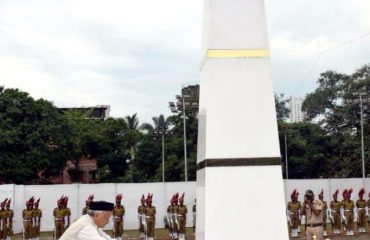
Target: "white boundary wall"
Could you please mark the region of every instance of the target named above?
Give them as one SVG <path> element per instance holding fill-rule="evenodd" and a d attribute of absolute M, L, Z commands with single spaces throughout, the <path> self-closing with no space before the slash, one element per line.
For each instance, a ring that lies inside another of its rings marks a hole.
<path fill-rule="evenodd" d="M 160 228 L 164 227 L 164 219 L 169 201 L 173 194 L 177 192 L 181 194 L 185 191 L 185 199 L 184 204 L 188 206 L 188 212 L 187 225 L 192 227 L 192 208 L 195 198 L 196 186 L 196 182 L 173 182 L 169 183 L 146 183 L 116 184 L 112 183 L 106 184 L 81 184 L 59 185 L 0 185 L 0 201 L 4 201 L 5 198 L 12 198 L 11 206 L 14 210 L 14 225 L 13 229 L 16 234 L 22 231 L 22 212 L 25 207 L 25 203 L 30 197 L 41 198 L 39 208 L 43 211 L 43 216 L 41 224 L 41 231 L 53 231 L 53 209 L 56 207 L 57 201 L 63 194 L 69 197 L 68 206 L 72 211 L 71 222 L 75 220 L 80 216 L 86 200 L 90 194 L 94 194 L 94 201 L 102 200 L 114 202 L 116 194 L 123 194 L 122 203 L 125 207 L 126 212 L 125 217 L 125 229 L 134 229 L 138 228 L 137 211 L 142 194 L 153 193 L 153 206 L 155 206 L 157 211 L 156 220 L 156 228 Z M 112 222 L 105 227 L 105 229 L 112 229 Z"/>
<path fill-rule="evenodd" d="M 185 203 L 188 207 L 188 211 L 187 226 L 192 226 L 192 215 L 191 211 L 196 193 L 196 182 L 175 182 L 171 183 L 134 183 L 116 184 L 112 183 L 106 184 L 82 184 L 60 185 L 0 185 L 0 201 L 10 197 L 12 198 L 12 207 L 15 213 L 14 222 L 14 230 L 17 234 L 22 231 L 22 211 L 25 207 L 25 202 L 32 196 L 41 197 L 40 208 L 43 212 L 42 225 L 41 231 L 52 231 L 53 227 L 53 210 L 56 206 L 56 202 L 63 194 L 69 197 L 68 205 L 72 212 L 71 221 L 73 221 L 81 215 L 82 209 L 85 205 L 85 201 L 90 194 L 94 194 L 94 200 L 102 200 L 114 202 L 116 194 L 123 194 L 122 204 L 124 205 L 126 210 L 125 219 L 125 229 L 136 229 L 138 225 L 137 216 L 137 208 L 140 203 L 141 194 L 153 193 L 153 204 L 157 210 L 157 216 L 156 228 L 160 228 L 164 227 L 164 218 L 169 201 L 172 195 L 177 192 L 181 193 L 185 191 Z M 357 194 L 360 188 L 364 187 L 366 192 L 366 200 L 370 187 L 370 178 L 365 179 L 357 178 L 352 178 L 348 179 L 320 179 L 284 180 L 285 194 L 285 203 L 289 202 L 291 192 L 296 188 L 299 192 L 299 200 L 303 201 L 304 192 L 308 189 L 313 190 L 316 196 L 324 188 L 324 200 L 330 202 L 332 199 L 332 195 L 338 188 L 340 192 L 337 199 L 342 200 L 342 191 L 346 188 L 353 188 L 352 201 L 358 198 Z M 107 224 L 106 229 L 112 229 L 112 224 Z M 271 199 L 275 197 L 272 194 Z"/>

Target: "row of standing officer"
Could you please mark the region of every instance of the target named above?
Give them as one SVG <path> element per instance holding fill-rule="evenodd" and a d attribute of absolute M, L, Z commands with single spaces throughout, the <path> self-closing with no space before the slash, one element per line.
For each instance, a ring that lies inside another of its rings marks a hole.
<path fill-rule="evenodd" d="M 22 231 L 23 239 L 28 239 L 39 240 L 40 234 L 40 227 L 42 215 L 42 211 L 39 207 L 40 197 L 36 202 L 34 197 L 31 197 L 26 203 L 26 208 L 22 212 L 23 222 L 22 227 Z M 14 210 L 10 209 L 11 199 L 6 199 L 1 203 L 0 218 L 0 240 L 11 240 L 13 233 L 13 226 Z M 6 209 L 3 207 L 6 206 Z"/>
<path fill-rule="evenodd" d="M 5 200 L 0 203 L 0 239 L 2 240 L 6 240 L 4 239 L 10 240 L 12 236 L 13 232 L 12 228 L 13 226 L 13 221 L 14 213 L 12 209 L 10 209 L 11 199 L 6 198 Z"/>
<path fill-rule="evenodd" d="M 36 202 L 33 196 L 26 203 L 26 209 L 22 211 L 23 220 L 22 231 L 23 239 L 28 239 L 39 240 L 42 214 L 42 210 L 39 207 L 40 197 Z M 166 222 L 171 223 L 170 227 L 170 236 L 174 239 L 185 239 L 185 234 L 187 207 L 183 204 L 184 200 L 184 193 L 180 198 L 178 193 L 171 198 L 170 215 L 167 213 L 168 218 Z M 141 200 L 141 204 L 138 208 L 139 224 L 140 238 L 145 239 L 153 239 L 154 235 L 155 217 L 156 211 L 155 207 L 151 205 L 153 194 L 148 194 L 147 199 L 143 194 Z M 70 224 L 71 211 L 68 207 L 68 197 L 63 195 L 57 202 L 57 206 L 53 211 L 54 220 L 53 239 L 59 239 Z M 1 203 L 0 214 L 0 240 L 10 240 L 13 233 L 13 222 L 14 212 L 10 207 L 11 199 L 6 199 Z M 116 195 L 116 204 L 113 211 L 113 221 L 114 225 L 113 234 L 118 240 L 122 240 L 125 209 L 121 202 L 122 194 Z M 86 214 L 89 209 L 89 205 L 93 201 L 94 195 L 90 195 L 86 201 L 86 205 L 82 211 L 82 215 Z M 195 232 L 196 210 L 196 205 L 194 202 L 193 209 L 193 229 Z"/>
<path fill-rule="evenodd" d="M 340 234 L 343 224 L 343 231 L 350 236 L 354 235 L 353 228 L 354 230 L 354 222 L 357 222 L 359 233 L 366 232 L 366 217 L 369 222 L 370 194 L 369 192 L 369 199 L 367 202 L 364 198 L 365 191 L 363 187 L 358 193 L 359 198 L 355 203 L 351 200 L 352 188 L 342 190 L 343 201 L 339 201 L 338 198 L 339 190 L 336 190 L 333 195 L 333 199 L 328 206 L 327 202 L 323 198 L 323 190 L 319 193 L 319 198 L 323 203 L 323 222 L 324 236 L 327 236 L 327 226 L 328 220 L 331 224 L 333 229 L 333 234 Z M 291 200 L 287 206 L 287 215 L 288 221 L 291 231 L 291 237 L 298 237 L 298 233 L 300 232 L 300 224 L 305 224 L 305 218 L 300 215 L 301 204 L 298 200 L 299 192 L 295 189 L 291 195 Z"/>
<path fill-rule="evenodd" d="M 184 192 L 180 198 L 177 192 L 171 199 L 171 205 L 167 209 L 166 219 L 169 227 L 170 234 L 169 234 L 172 239 L 185 239 L 187 207 L 184 203 Z M 140 204 L 137 209 L 139 225 L 139 235 L 140 239 L 154 240 L 154 236 L 156 219 L 156 207 L 152 206 L 153 194 L 148 194 L 147 197 L 143 194 L 140 200 Z M 114 207 L 112 215 L 114 220 L 113 236 L 119 240 L 121 240 L 123 234 L 125 209 L 123 205 L 121 204 L 122 194 L 118 194 L 116 197 L 116 204 Z M 93 195 L 90 195 L 86 202 L 86 206 L 83 210 L 82 214 L 86 214 L 90 204 L 93 200 Z M 192 208 L 193 216 L 193 230 L 195 233 L 196 217 L 196 204 L 195 202 Z"/>
<path fill-rule="evenodd" d="M 180 198 L 178 193 L 175 193 L 170 200 L 170 204 L 167 209 L 167 222 L 169 230 L 169 236 L 172 240 L 173 239 L 185 240 L 186 228 L 186 219 L 188 211 L 187 212 L 187 207 L 184 203 L 184 192 Z"/>

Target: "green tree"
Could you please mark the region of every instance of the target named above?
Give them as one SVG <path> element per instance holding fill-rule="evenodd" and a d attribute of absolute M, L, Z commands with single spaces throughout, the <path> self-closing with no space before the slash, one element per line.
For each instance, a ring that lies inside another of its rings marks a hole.
<path fill-rule="evenodd" d="M 126 160 L 131 158 L 129 151 L 130 145 L 128 139 L 131 136 L 128 136 L 129 130 L 126 121 L 122 118 L 112 119 L 114 118 L 109 118 L 101 123 L 100 128 L 96 130 L 101 134 L 100 148 L 100 152 L 97 157 L 98 169 L 98 176 L 101 182 L 128 182 L 128 172 L 129 168 Z"/>
<path fill-rule="evenodd" d="M 138 145 L 138 149 L 137 154 L 133 163 L 133 172 L 135 182 L 157 182 L 161 181 L 162 177 L 161 172 L 159 174 L 158 172 L 161 168 L 161 162 L 162 164 L 161 155 L 161 142 L 153 140 L 153 136 L 150 134 L 145 134 L 142 140 Z"/>
<path fill-rule="evenodd" d="M 337 110 L 343 104 L 339 100 L 342 95 L 345 86 L 350 79 L 348 75 L 335 72 L 336 71 L 326 71 L 319 76 L 318 82 L 318 86 L 316 90 L 312 93 L 308 94 L 303 103 L 302 107 L 306 113 L 306 117 L 311 120 L 319 116 L 323 116 L 323 120 L 320 123 L 324 124 L 331 116 L 336 115 Z"/>
<path fill-rule="evenodd" d="M 360 134 L 361 130 L 360 123 L 360 107 L 359 103 L 353 101 L 356 96 L 356 92 L 363 91 L 367 92 L 368 96 L 370 95 L 370 65 L 365 65 L 360 68 L 350 75 L 340 73 L 333 71 L 328 71 L 321 74 L 318 83 L 318 88 L 312 93 L 308 94 L 303 104 L 303 108 L 307 114 L 308 119 L 319 123 L 321 127 L 325 130 L 325 134 L 330 137 L 330 143 L 333 150 L 328 160 L 328 176 L 339 177 L 361 177 L 361 138 Z M 364 113 L 364 134 L 365 142 L 369 142 L 369 138 L 368 113 Z M 365 147 L 365 155 L 369 156 L 369 147 Z M 370 169 L 368 162 L 366 162 L 368 173 Z"/>
<path fill-rule="evenodd" d="M 170 168 L 171 164 L 171 160 L 175 157 L 171 155 L 173 150 L 170 144 L 173 137 L 172 124 L 170 119 L 161 114 L 157 117 L 152 118 L 154 124 L 145 123 L 141 126 L 141 130 L 146 133 L 145 134 L 142 140 L 138 145 L 138 152 L 133 164 L 134 168 L 134 176 L 135 181 L 141 182 L 154 181 L 162 181 L 162 144 L 160 131 L 165 131 L 169 132 L 165 136 L 165 181 L 171 181 L 170 175 L 172 175 L 172 172 L 177 172 L 176 169 Z"/>
<path fill-rule="evenodd" d="M 185 179 L 184 164 L 184 133 L 183 116 L 183 112 L 179 110 L 179 113 L 168 118 L 171 123 L 173 135 L 169 141 L 168 146 L 168 151 L 171 157 L 168 161 L 168 168 L 173 169 L 173 173 L 169 176 L 169 181 L 182 181 Z M 198 120 L 196 116 L 195 112 L 190 111 L 186 111 L 186 138 L 187 156 L 188 180 L 192 181 L 196 180 L 196 162 L 197 148 L 198 126 Z"/>
<path fill-rule="evenodd" d="M 6 89 L 0 86 L 0 170 L 1 182 L 10 183 L 25 184 L 40 183 L 47 182 L 49 177 L 58 174 L 60 170 L 64 168 L 66 162 L 73 144 L 72 140 L 70 136 L 71 128 L 67 119 L 52 103 L 42 99 L 34 100 L 28 93 L 15 89 Z"/>
<path fill-rule="evenodd" d="M 186 138 L 187 160 L 187 169 L 188 181 L 196 180 L 196 163 L 197 149 L 198 127 L 198 120 L 197 118 L 199 106 L 199 85 L 192 85 L 181 88 L 181 96 L 177 97 L 179 101 L 171 107 L 176 106 L 177 113 L 169 117 L 168 119 L 171 123 L 172 127 L 173 136 L 170 140 L 169 145 L 169 160 L 167 161 L 169 169 L 174 169 L 173 174 L 169 175 L 169 181 L 183 181 L 185 178 L 184 141 L 184 113 L 185 113 L 186 125 Z M 185 103 L 185 112 L 183 106 Z"/>
<path fill-rule="evenodd" d="M 282 121 L 288 118 L 289 112 L 289 108 L 288 110 L 287 104 L 289 103 L 289 99 L 286 99 L 284 96 L 284 94 L 279 94 L 275 93 L 274 95 L 275 99 L 275 104 L 277 119 L 278 121 Z"/>
<path fill-rule="evenodd" d="M 325 134 L 324 130 L 317 124 L 311 123 L 295 123 L 291 124 L 287 123 L 279 123 L 280 140 L 280 144 L 282 156 L 285 158 L 285 147 L 284 135 L 286 134 L 287 140 L 287 149 L 289 178 L 312 178 L 327 177 L 327 162 L 332 151 L 329 138 Z M 285 177 L 285 159 L 284 160 L 284 166 L 283 170 L 284 172 L 283 176 Z"/>
<path fill-rule="evenodd" d="M 75 167 L 68 170 L 70 177 L 73 182 L 79 182 L 82 174 L 80 170 L 80 162 L 83 158 L 90 160 L 96 159 L 101 152 L 101 146 L 102 136 L 97 130 L 102 121 L 102 120 L 95 119 L 91 118 L 91 110 L 71 108 L 72 109 L 65 110 L 64 113 L 68 120 L 71 128 L 70 135 L 72 139 L 73 143 L 73 147 L 71 150 L 71 158 L 68 160 L 71 160 Z"/>
<path fill-rule="evenodd" d="M 127 130 L 126 137 L 128 148 L 128 154 L 132 160 L 134 160 L 137 152 L 137 147 L 139 143 L 142 138 L 142 133 L 139 131 L 143 128 L 140 125 L 139 120 L 136 113 L 131 116 L 126 116 L 125 119 L 127 126 Z"/>

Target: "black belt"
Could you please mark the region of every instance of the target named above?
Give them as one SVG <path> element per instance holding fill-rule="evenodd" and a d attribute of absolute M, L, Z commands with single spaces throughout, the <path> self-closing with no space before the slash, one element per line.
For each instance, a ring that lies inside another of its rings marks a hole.
<path fill-rule="evenodd" d="M 318 223 L 314 224 L 307 224 L 307 227 L 315 227 L 322 226 L 322 223 Z"/>

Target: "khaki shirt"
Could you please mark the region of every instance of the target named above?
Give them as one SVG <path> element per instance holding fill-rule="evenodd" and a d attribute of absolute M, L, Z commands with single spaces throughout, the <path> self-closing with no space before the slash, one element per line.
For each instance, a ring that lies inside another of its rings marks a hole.
<path fill-rule="evenodd" d="M 339 211 L 341 207 L 341 203 L 338 201 L 334 201 L 333 199 L 330 204 L 332 211 L 336 212 L 340 212 Z"/>
<path fill-rule="evenodd" d="M 117 207 L 119 206 L 115 206 L 115 209 L 114 207 L 112 215 L 115 217 L 120 217 L 122 218 L 125 214 L 125 210 L 124 206 L 120 205 L 122 206 Z"/>
<path fill-rule="evenodd" d="M 151 217 L 154 218 L 156 213 L 156 208 L 153 206 L 149 206 L 145 208 L 145 214 L 147 217 Z"/>
<path fill-rule="evenodd" d="M 313 205 L 316 209 L 321 210 L 319 215 L 314 214 L 313 210 L 310 208 L 308 204 L 306 204 L 306 207 L 305 212 L 307 224 L 313 224 L 322 223 L 323 221 L 323 202 L 319 200 L 314 200 L 313 203 Z"/>
<path fill-rule="evenodd" d="M 55 208 L 53 212 L 53 216 L 56 218 L 63 218 L 64 216 L 64 209 L 56 208 Z"/>
<path fill-rule="evenodd" d="M 366 201 L 364 200 L 358 199 L 356 202 L 356 207 L 359 208 L 365 208 L 366 206 Z"/>
<path fill-rule="evenodd" d="M 287 206 L 287 209 L 292 213 L 298 214 L 300 209 L 301 209 L 302 205 L 301 207 L 301 202 L 299 201 L 295 202 L 289 202 Z"/>
<path fill-rule="evenodd" d="M 29 220 L 33 218 L 34 216 L 34 212 L 35 211 L 31 210 L 24 209 L 23 212 L 23 219 L 25 220 Z"/>
<path fill-rule="evenodd" d="M 177 214 L 180 216 L 186 216 L 187 212 L 187 206 L 185 205 L 179 205 L 177 210 Z"/>
<path fill-rule="evenodd" d="M 64 213 L 64 216 L 71 216 L 71 212 L 70 208 L 65 208 L 64 211 L 63 215 Z"/>

